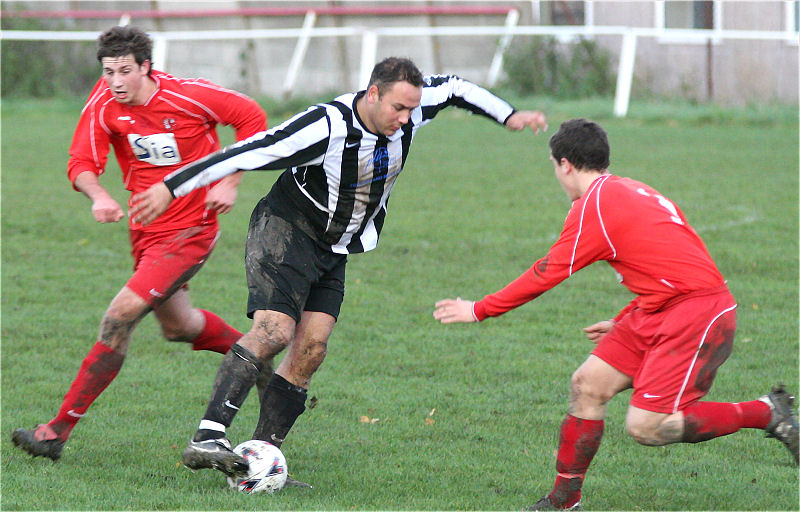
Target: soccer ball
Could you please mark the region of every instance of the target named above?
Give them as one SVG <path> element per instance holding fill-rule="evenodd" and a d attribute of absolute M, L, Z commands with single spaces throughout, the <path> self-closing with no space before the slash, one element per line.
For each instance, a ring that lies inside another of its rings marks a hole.
<path fill-rule="evenodd" d="M 281 490 L 287 480 L 288 470 L 285 458 L 279 448 L 263 440 L 250 440 L 237 445 L 233 451 L 244 458 L 249 463 L 249 471 L 245 477 L 227 478 L 228 483 L 231 488 L 247 494 L 260 492 L 273 493 Z"/>

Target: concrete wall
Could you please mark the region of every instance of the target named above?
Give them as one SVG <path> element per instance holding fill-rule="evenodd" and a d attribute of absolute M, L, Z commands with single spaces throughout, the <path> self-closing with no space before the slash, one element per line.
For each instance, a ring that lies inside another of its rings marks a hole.
<path fill-rule="evenodd" d="M 798 104 L 798 45 L 782 41 L 721 40 L 710 44 L 653 38 L 640 38 L 637 47 L 633 95 L 651 93 L 668 96 L 675 95 L 689 99 L 738 105 L 763 102 L 779 102 Z M 765 2 L 723 2 L 722 7 L 722 28 L 726 30 L 761 30 L 782 31 L 785 25 L 784 3 L 779 1 Z M 655 19 L 655 5 L 649 2 L 606 2 L 595 6 L 595 24 L 600 25 L 624 25 L 640 27 L 652 27 Z M 619 43 L 607 41 L 607 45 L 614 52 Z"/>

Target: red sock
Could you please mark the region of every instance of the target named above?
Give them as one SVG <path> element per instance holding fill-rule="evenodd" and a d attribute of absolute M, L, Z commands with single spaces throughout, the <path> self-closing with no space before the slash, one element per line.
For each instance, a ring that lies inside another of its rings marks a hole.
<path fill-rule="evenodd" d="M 765 429 L 769 423 L 772 417 L 772 408 L 767 404 L 760 400 L 753 400 L 753 401 L 734 403 L 742 418 L 741 424 L 741 428 L 752 428 Z"/>
<path fill-rule="evenodd" d="M 765 428 L 771 419 L 771 409 L 767 403 L 758 400 L 748 402 L 734 403 L 702 402 L 695 402 L 683 410 L 684 418 L 684 432 L 682 441 L 692 443 L 704 441 L 736 432 L 742 428 Z"/>
<path fill-rule="evenodd" d="M 66 394 L 59 412 L 54 419 L 48 423 L 58 435 L 59 439 L 66 441 L 71 431 L 93 402 L 111 382 L 117 375 L 124 361 L 124 356 L 98 341 L 91 349 L 84 359 L 77 375 Z"/>
<path fill-rule="evenodd" d="M 604 421 L 583 419 L 568 414 L 562 423 L 556 468 L 558 473 L 554 486 L 549 496 L 552 504 L 559 508 L 569 508 L 579 501 L 581 497 L 581 489 L 585 474 L 594 456 L 599 448 L 604 428 Z"/>
<path fill-rule="evenodd" d="M 217 315 L 211 312 L 204 310 L 200 310 L 203 314 L 205 318 L 205 326 L 203 330 L 192 342 L 193 350 L 207 350 L 217 352 L 223 354 L 227 353 L 230 347 L 241 338 L 243 334 L 229 325 Z"/>

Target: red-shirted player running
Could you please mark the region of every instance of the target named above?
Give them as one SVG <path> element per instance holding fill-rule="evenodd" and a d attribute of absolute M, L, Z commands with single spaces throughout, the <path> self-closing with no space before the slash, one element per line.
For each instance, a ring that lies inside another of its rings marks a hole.
<path fill-rule="evenodd" d="M 742 428 L 758 428 L 779 439 L 798 461 L 798 423 L 792 407 L 794 398 L 779 386 L 757 400 L 737 403 L 699 401 L 709 391 L 718 368 L 731 353 L 736 325 L 736 304 L 705 245 L 675 204 L 646 184 L 607 173 L 610 152 L 605 131 L 594 122 L 578 119 L 565 122 L 549 142 L 556 177 L 573 203 L 561 234 L 546 256 L 506 287 L 475 302 L 449 298 L 436 303 L 434 318 L 444 323 L 481 321 L 504 313 L 534 299 L 590 263 L 605 260 L 618 272 L 622 283 L 637 297 L 612 320 L 600 322 L 583 329 L 597 346 L 572 377 L 569 411 L 561 427 L 556 480 L 552 491 L 528 510 L 580 509 L 581 488 L 586 471 L 600 444 L 607 402 L 620 391 L 634 388 L 625 423 L 628 431 L 640 444 L 654 446 L 680 442 L 695 443 L 730 434 Z"/>
<path fill-rule="evenodd" d="M 266 115 L 257 103 L 246 96 L 201 79 L 179 79 L 151 68 L 152 40 L 143 32 L 133 27 L 114 27 L 99 36 L 97 56 L 102 65 L 103 76 L 95 86 L 81 114 L 70 151 L 68 175 L 75 189 L 84 193 L 92 202 L 92 214 L 99 223 L 117 222 L 125 216 L 124 211 L 99 183 L 98 176 L 103 173 L 111 144 L 121 168 L 126 188 L 133 194 L 143 191 L 177 168 L 214 152 L 220 147 L 216 129 L 217 124 L 233 126 L 239 141 L 266 129 Z M 111 302 L 102 319 L 98 340 L 85 358 L 54 419 L 31 430 L 18 429 L 13 432 L 12 441 L 34 456 L 42 455 L 57 460 L 71 431 L 90 405 L 116 376 L 123 363 L 133 329 L 148 312 L 153 310 L 167 341 L 191 342 L 193 349 L 225 353 L 243 335 L 213 313 L 192 307 L 186 284 L 210 255 L 218 236 L 217 214 L 229 211 L 233 206 L 241 176 L 239 172 L 172 202 L 168 211 L 156 221 L 145 227 L 131 222 L 129 226 L 134 262 L 133 276 Z"/>

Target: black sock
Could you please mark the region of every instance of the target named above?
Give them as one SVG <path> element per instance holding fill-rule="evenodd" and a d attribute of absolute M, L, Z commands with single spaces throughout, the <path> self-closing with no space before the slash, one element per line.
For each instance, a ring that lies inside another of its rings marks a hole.
<path fill-rule="evenodd" d="M 262 401 L 259 422 L 252 438 L 268 441 L 276 446 L 280 447 L 299 415 L 304 412 L 307 390 L 301 387 L 293 385 L 276 373 L 272 376 Z"/>
<path fill-rule="evenodd" d="M 203 420 L 221 424 L 226 428 L 230 426 L 235 416 L 254 384 L 263 366 L 256 356 L 239 344 L 234 344 L 224 357 L 217 374 L 209 403 Z M 219 430 L 199 429 L 194 436 L 193 441 L 200 441 L 222 437 Z"/>
<path fill-rule="evenodd" d="M 265 364 L 258 376 L 255 384 L 258 392 L 259 397 L 259 401 L 261 404 L 264 400 L 267 392 L 268 386 L 274 372 L 271 364 Z"/>

